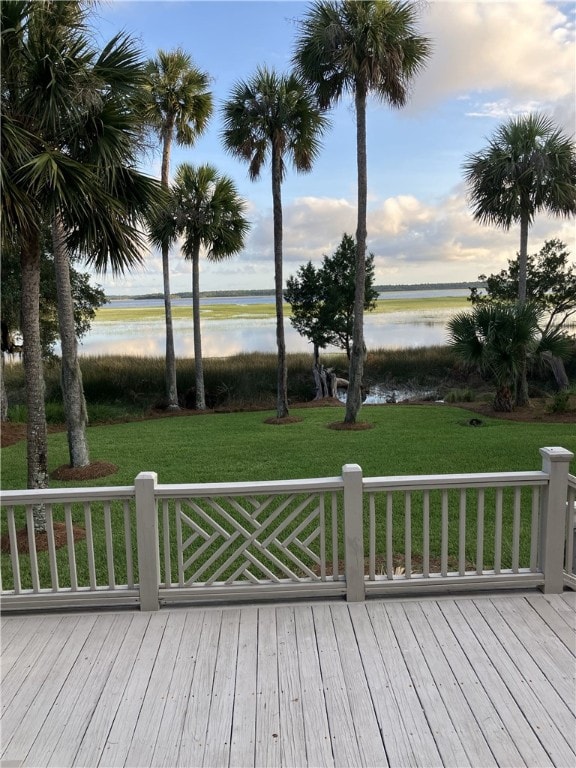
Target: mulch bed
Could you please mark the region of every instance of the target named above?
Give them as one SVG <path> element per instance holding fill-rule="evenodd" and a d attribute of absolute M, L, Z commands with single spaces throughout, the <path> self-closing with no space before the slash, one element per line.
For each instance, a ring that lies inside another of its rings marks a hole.
<path fill-rule="evenodd" d="M 57 480 L 68 481 L 90 480 L 115 474 L 118 470 L 118 466 L 109 462 L 97 461 L 83 467 L 72 467 L 68 465 L 62 465 L 50 473 L 50 477 Z"/>
<path fill-rule="evenodd" d="M 353 423 L 341 422 L 333 422 L 328 424 L 327 423 L 327 428 L 334 430 L 345 431 L 359 431 L 371 429 L 374 427 L 374 424 L 367 422 L 357 422 Z"/>
<path fill-rule="evenodd" d="M 58 549 L 67 546 L 68 543 L 66 525 L 62 522 L 54 522 L 53 526 L 54 530 L 55 547 Z M 16 531 L 16 539 L 17 549 L 20 554 L 29 554 L 30 550 L 27 529 L 23 528 Z M 37 533 L 35 537 L 36 552 L 48 551 L 48 537 L 47 533 Z M 0 550 L 4 553 L 10 553 L 10 543 L 8 534 L 4 534 L 0 539 Z M 86 536 L 85 530 L 79 527 L 73 526 L 73 536 L 75 542 L 84 539 Z"/>

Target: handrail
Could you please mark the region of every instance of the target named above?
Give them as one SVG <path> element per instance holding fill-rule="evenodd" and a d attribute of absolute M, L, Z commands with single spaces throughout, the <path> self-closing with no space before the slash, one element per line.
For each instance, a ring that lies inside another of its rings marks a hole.
<path fill-rule="evenodd" d="M 345 464 L 341 476 L 263 481 L 174 484 L 159 484 L 154 472 L 141 472 L 131 486 L 11 490 L 0 493 L 4 531 L 10 543 L 10 554 L 2 554 L 3 609 L 31 609 L 69 606 L 139 604 L 142 610 L 157 610 L 161 603 L 214 600 L 276 599 L 297 597 L 344 596 L 356 602 L 371 594 L 461 589 L 487 589 L 540 586 L 547 592 L 558 592 L 566 585 L 575 590 L 572 508 L 576 503 L 576 476 L 567 472 L 573 454 L 561 448 L 541 448 L 542 470 L 535 471 L 363 477 L 361 466 Z M 43 545 L 34 533 L 34 514 L 39 506 L 46 513 L 47 531 Z M 77 527 L 84 528 L 85 540 L 75 541 Z M 23 542 L 30 554 L 23 554 Z"/>
<path fill-rule="evenodd" d="M 383 489 L 398 490 L 426 490 L 451 488 L 508 487 L 531 485 L 545 485 L 548 480 L 548 475 L 540 470 L 531 472 L 484 473 L 470 474 L 432 475 L 378 477 L 365 478 L 363 482 L 365 490 L 370 491 Z"/>

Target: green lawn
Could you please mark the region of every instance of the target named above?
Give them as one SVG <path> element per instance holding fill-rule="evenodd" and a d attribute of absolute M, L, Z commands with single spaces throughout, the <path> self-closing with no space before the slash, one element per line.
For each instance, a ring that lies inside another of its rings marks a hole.
<path fill-rule="evenodd" d="M 160 483 L 211 482 L 317 477 L 339 475 L 343 463 L 360 463 L 366 476 L 388 475 L 532 470 L 540 468 L 539 447 L 555 444 L 576 452 L 576 430 L 573 424 L 530 424 L 487 418 L 480 427 L 469 427 L 468 420 L 477 414 L 446 405 L 414 406 L 363 406 L 360 419 L 373 423 L 374 429 L 351 432 L 329 430 L 325 425 L 343 418 L 344 408 L 306 408 L 290 412 L 302 418 L 300 423 L 278 426 L 265 424 L 264 419 L 275 414 L 268 412 L 192 415 L 88 428 L 88 436 L 92 460 L 111 461 L 119 466 L 117 475 L 88 482 L 82 485 L 123 485 L 132 483 L 139 471 L 157 471 Z M 26 448 L 23 442 L 2 450 L 2 489 L 25 488 L 26 471 L 25 464 Z M 49 468 L 53 469 L 68 462 L 66 433 L 57 433 L 49 436 Z"/>
<path fill-rule="evenodd" d="M 90 428 L 88 433 L 92 460 L 111 461 L 120 467 L 116 475 L 76 485 L 131 485 L 140 470 L 156 471 L 160 483 L 223 482 L 338 476 L 344 463 L 360 463 L 366 476 L 536 470 L 542 466 L 538 448 L 555 444 L 576 452 L 576 431 L 573 424 L 526 424 L 488 418 L 477 428 L 467 423 L 476 414 L 447 405 L 397 406 L 364 406 L 361 418 L 374 424 L 373 429 L 349 432 L 326 429 L 328 423 L 342 420 L 343 408 L 307 408 L 291 411 L 303 419 L 298 423 L 276 426 L 263 423 L 273 412 L 260 412 L 182 416 Z M 2 489 L 25 487 L 25 443 L 2 449 Z M 112 521 L 115 533 L 116 580 L 122 584 L 126 571 L 122 540 L 122 506 L 112 504 Z M 487 568 L 493 561 L 494 523 L 494 492 L 486 491 L 484 564 Z M 422 493 L 412 495 L 412 553 L 418 561 L 422 548 Z M 448 552 L 452 569 L 458 558 L 458 492 L 454 490 L 450 508 Z M 470 490 L 465 555 L 468 566 L 474 565 L 476 554 L 475 494 Z M 404 553 L 403 493 L 395 494 L 393 547 L 396 554 Z M 52 470 L 68 460 L 65 432 L 49 436 L 49 465 Z M 505 499 L 502 567 L 509 567 L 513 499 L 510 493 Z M 440 556 L 440 495 L 431 500 L 431 557 Z M 104 528 L 95 522 L 94 537 L 98 570 L 105 584 L 106 572 Z M 80 583 L 86 583 L 85 542 L 76 544 Z M 60 584 L 68 583 L 66 550 L 58 551 Z M 386 551 L 385 529 L 379 522 L 377 534 L 378 561 Z M 7 555 L 1 556 L 4 588 L 11 584 L 11 566 Z M 49 587 L 49 563 L 44 552 L 38 560 L 43 581 Z M 530 530 L 530 502 L 527 496 L 521 520 L 522 530 Z M 74 505 L 74 524 L 84 526 L 83 505 Z M 30 586 L 25 556 L 21 558 L 23 586 Z M 527 565 L 529 546 L 521 545 L 521 565 Z M 170 535 L 175 563 L 176 544 L 173 528 Z M 379 494 L 378 508 L 384 511 L 385 495 Z M 93 521 L 101 520 L 97 504 L 93 510 Z M 62 519 L 63 509 L 54 508 L 55 519 Z M 216 551 L 217 543 L 206 552 L 206 558 Z M 16 525 L 25 522 L 20 510 Z M 215 569 L 224 561 L 225 555 L 214 563 Z M 52 486 L 75 485 L 53 481 Z M 171 516 L 175 506 L 170 502 Z M 218 524 L 227 527 L 225 519 Z"/>

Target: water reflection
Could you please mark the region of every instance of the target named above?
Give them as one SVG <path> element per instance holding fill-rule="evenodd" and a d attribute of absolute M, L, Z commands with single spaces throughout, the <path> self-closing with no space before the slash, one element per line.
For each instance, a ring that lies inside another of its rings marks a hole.
<path fill-rule="evenodd" d="M 446 323 L 455 311 L 442 309 L 423 312 L 407 312 L 367 314 L 365 318 L 365 339 L 368 348 L 396 348 L 438 345 L 446 342 Z M 163 356 L 165 347 L 164 324 L 162 320 L 116 322 L 96 321 L 82 342 L 79 352 L 83 355 L 131 355 L 148 357 Z M 242 320 L 210 320 L 202 323 L 203 357 L 225 357 L 244 352 L 274 352 L 276 347 L 275 318 Z M 193 331 L 192 320 L 180 319 L 174 321 L 175 352 L 178 357 L 193 357 Z M 311 347 L 308 341 L 299 335 L 287 319 L 285 323 L 286 347 L 288 353 L 310 351 Z M 334 347 L 326 351 L 336 351 Z"/>

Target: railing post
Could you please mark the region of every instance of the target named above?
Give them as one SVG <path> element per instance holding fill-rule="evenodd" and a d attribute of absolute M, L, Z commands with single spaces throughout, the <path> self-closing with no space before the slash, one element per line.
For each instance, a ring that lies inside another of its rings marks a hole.
<path fill-rule="evenodd" d="M 542 471 L 549 475 L 549 481 L 543 493 L 541 512 L 540 549 L 540 565 L 544 574 L 543 592 L 548 593 L 561 593 L 563 589 L 564 579 L 563 575 L 566 532 L 566 503 L 568 495 L 568 483 L 569 463 L 574 457 L 573 453 L 561 447 L 544 447 L 539 450 L 542 457 Z"/>
<path fill-rule="evenodd" d="M 159 607 L 159 590 L 160 572 L 158 523 L 155 493 L 157 474 L 153 472 L 141 472 L 135 480 L 136 517 L 140 600 L 140 610 L 145 611 L 157 611 Z"/>
<path fill-rule="evenodd" d="M 345 554 L 345 571 L 347 591 L 347 600 L 353 602 L 365 601 L 364 560 L 363 509 L 363 493 L 362 468 L 356 464 L 345 464 L 342 469 L 342 476 L 344 483 L 344 532 Z"/>

